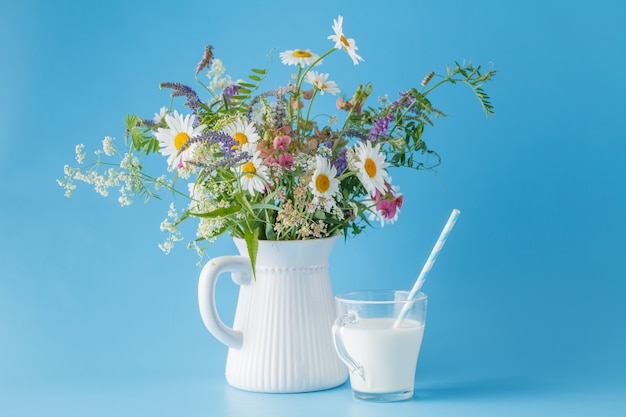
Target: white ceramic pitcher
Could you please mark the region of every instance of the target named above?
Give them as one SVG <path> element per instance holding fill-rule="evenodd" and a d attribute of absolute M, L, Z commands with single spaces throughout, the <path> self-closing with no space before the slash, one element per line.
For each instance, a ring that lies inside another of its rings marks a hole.
<path fill-rule="evenodd" d="M 205 265 L 200 275 L 198 292 L 200 312 L 205 325 L 216 338 L 229 347 L 225 371 L 227 382 L 234 387 L 248 391 L 281 393 L 314 391 L 331 388 L 342 384 L 348 378 L 347 369 L 339 359 L 334 349 L 331 330 L 336 313 L 328 269 L 329 257 L 337 237 L 297 241 L 260 241 L 256 265 L 256 280 L 252 275 L 251 266 L 245 241 L 241 239 L 234 239 L 240 255 L 214 258 Z M 218 314 L 215 302 L 215 286 L 218 278 L 222 272 L 230 272 L 234 282 L 241 286 L 232 329 L 225 325 Z"/>

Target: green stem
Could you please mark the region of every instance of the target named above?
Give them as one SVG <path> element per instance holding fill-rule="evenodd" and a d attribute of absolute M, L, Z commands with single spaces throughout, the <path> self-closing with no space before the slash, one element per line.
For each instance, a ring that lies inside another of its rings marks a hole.
<path fill-rule="evenodd" d="M 371 92 L 371 87 L 364 94 L 364 86 L 362 83 L 357 89 L 357 91 L 354 96 L 354 104 L 350 110 L 349 110 L 348 114 L 345 119 L 342 127 L 339 133 L 340 138 L 344 134 L 348 127 L 348 123 L 350 120 L 358 105 L 360 104 L 362 105 L 369 95 L 369 92 Z M 363 100 L 363 103 L 360 101 Z"/>
<path fill-rule="evenodd" d="M 299 100 L 299 92 L 297 89 L 297 91 L 292 97 L 292 99 L 295 99 L 296 103 L 296 107 L 295 110 L 291 102 L 288 103 L 288 108 L 290 116 L 290 120 L 293 120 L 294 116 L 294 110 L 295 112 L 296 124 L 296 128 L 299 132 L 300 118 L 300 112 L 299 105 L 297 105 L 297 103 Z M 299 78 L 300 78 L 302 70 L 302 66 L 298 66 L 298 71 L 296 75 L 296 83 Z"/>
<path fill-rule="evenodd" d="M 306 75 L 309 71 L 326 57 L 336 50 L 333 48 L 328 51 L 319 57 L 310 65 L 302 72 L 303 67 L 299 65 L 298 72 L 296 76 L 296 87 L 295 92 L 292 97 L 295 102 L 297 116 L 296 117 L 296 129 L 299 134 L 301 133 L 301 122 L 299 102 L 300 95 L 301 89 L 302 84 L 306 77 Z M 307 115 L 307 122 L 308 120 L 308 113 Z"/>
<path fill-rule="evenodd" d="M 196 74 L 195 77 L 196 81 L 211 95 L 214 100 L 216 100 L 218 99 L 214 92 L 198 78 L 198 74 Z"/>
<path fill-rule="evenodd" d="M 315 89 L 313 95 L 309 101 L 309 103 L 306 115 L 305 124 L 306 125 L 308 125 L 310 114 L 312 107 L 313 101 L 318 91 L 319 90 Z"/>
<path fill-rule="evenodd" d="M 424 97 L 428 95 L 429 93 L 447 82 L 450 82 L 453 78 L 454 77 L 447 76 L 446 77 L 437 83 L 432 86 L 427 90 L 422 93 L 422 94 Z"/>

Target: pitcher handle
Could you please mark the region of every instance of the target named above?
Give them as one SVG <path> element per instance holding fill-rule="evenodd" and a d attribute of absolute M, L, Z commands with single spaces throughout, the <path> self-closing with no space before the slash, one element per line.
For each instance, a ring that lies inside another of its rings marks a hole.
<path fill-rule="evenodd" d="M 210 260 L 203 268 L 200 275 L 198 285 L 198 300 L 200 312 L 203 322 L 206 327 L 213 336 L 221 342 L 229 347 L 238 349 L 242 346 L 243 336 L 241 332 L 233 329 L 224 324 L 217 311 L 215 300 L 215 290 L 218 277 L 225 272 L 230 272 L 234 282 L 239 285 L 247 285 L 251 282 L 252 276 L 251 264 L 249 258 L 241 256 L 222 256 Z"/>
<path fill-rule="evenodd" d="M 363 366 L 349 354 L 344 344 L 341 332 L 342 328 L 349 324 L 353 324 L 359 321 L 355 312 L 349 312 L 340 316 L 336 319 L 332 328 L 334 346 L 339 358 L 346 364 L 349 369 L 350 373 L 357 373 L 364 382 L 365 380 Z"/>

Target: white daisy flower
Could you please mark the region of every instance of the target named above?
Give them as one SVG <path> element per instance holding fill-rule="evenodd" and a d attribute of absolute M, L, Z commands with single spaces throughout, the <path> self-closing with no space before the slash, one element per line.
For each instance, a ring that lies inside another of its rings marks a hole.
<path fill-rule="evenodd" d="M 191 114 L 184 116 L 181 115 L 175 110 L 173 115 L 165 114 L 165 120 L 168 128 L 160 128 L 155 132 L 155 136 L 159 142 L 160 146 L 160 151 L 164 156 L 168 156 L 167 162 L 171 167 L 183 165 L 181 164 L 192 157 L 194 146 L 190 146 L 186 150 L 179 154 L 179 151 L 188 140 L 201 133 L 206 126 L 204 125 L 193 127 L 193 119 Z"/>
<path fill-rule="evenodd" d="M 165 107 L 161 107 L 159 112 L 154 115 L 153 121 L 157 124 L 161 123 L 167 113 L 168 109 Z"/>
<path fill-rule="evenodd" d="M 260 137 L 253 123 L 247 121 L 243 119 L 238 119 L 228 124 L 222 129 L 224 133 L 228 134 L 237 142 L 242 146 L 249 143 L 252 144 L 259 142 Z"/>
<path fill-rule="evenodd" d="M 250 160 L 235 168 L 238 175 L 240 175 L 240 183 L 243 189 L 247 190 L 250 194 L 254 196 L 256 192 L 264 193 L 266 188 L 265 185 L 269 180 L 268 167 L 262 164 L 262 160 L 259 156 L 260 152 L 256 151 Z"/>
<path fill-rule="evenodd" d="M 310 65 L 318 59 L 320 55 L 313 53 L 308 49 L 304 50 L 295 49 L 297 50 L 288 50 L 280 53 L 279 55 L 283 64 L 288 65 L 296 65 L 305 66 Z"/>
<path fill-rule="evenodd" d="M 355 52 L 359 49 L 356 45 L 355 40 L 351 38 L 347 38 L 343 33 L 342 29 L 343 17 L 340 15 L 337 20 L 333 19 L 333 25 L 334 35 L 327 36 L 329 37 L 327 38 L 335 42 L 335 48 L 345 50 L 353 60 L 354 65 L 358 65 L 359 61 L 364 61 L 364 59 Z"/>
<path fill-rule="evenodd" d="M 306 78 L 305 80 L 319 90 L 322 95 L 323 95 L 325 91 L 329 93 L 334 95 L 341 92 L 334 81 L 326 81 L 330 74 L 324 73 L 319 73 L 315 71 L 311 71 L 306 74 Z"/>
<path fill-rule="evenodd" d="M 202 198 L 203 193 L 202 190 L 202 186 L 199 184 L 194 182 L 192 183 L 188 183 L 188 189 L 190 200 L 188 207 L 190 211 L 195 211 L 199 208 L 200 204 L 199 203 Z"/>
<path fill-rule="evenodd" d="M 242 152 L 248 153 L 248 154 L 254 156 L 257 151 L 257 145 L 254 143 L 247 143 L 243 145 L 238 149 Z"/>
<path fill-rule="evenodd" d="M 313 203 L 317 205 L 319 204 L 323 205 L 326 211 L 330 211 L 335 205 L 334 196 L 339 193 L 339 185 L 340 181 L 336 178 L 337 172 L 336 167 L 330 164 L 329 160 L 319 155 L 316 155 L 316 168 L 309 184 L 311 191 L 314 196 Z"/>
<path fill-rule="evenodd" d="M 355 147 L 355 158 L 354 165 L 357 170 L 357 175 L 360 181 L 366 189 L 368 193 L 372 196 L 376 194 L 376 189 L 385 194 L 386 188 L 385 182 L 391 183 L 391 178 L 385 169 L 390 164 L 385 161 L 385 156 L 380 152 L 380 143 L 373 147 L 369 141 L 359 142 Z"/>

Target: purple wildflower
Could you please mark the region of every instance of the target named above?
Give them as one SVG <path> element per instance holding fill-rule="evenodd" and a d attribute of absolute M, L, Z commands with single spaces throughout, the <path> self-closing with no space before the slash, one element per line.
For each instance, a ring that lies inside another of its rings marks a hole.
<path fill-rule="evenodd" d="M 338 173 L 342 173 L 347 167 L 346 147 L 338 147 L 333 153 L 332 157 L 330 159 L 331 164 L 335 167 Z M 322 143 L 319 145 L 327 148 L 331 150 L 334 148 L 335 138 L 334 140 L 332 137 Z"/>
<path fill-rule="evenodd" d="M 393 109 L 399 108 L 397 107 L 403 108 L 407 107 L 412 104 L 415 99 L 415 97 L 409 92 L 402 92 L 399 94 L 400 98 L 390 104 L 390 108 Z"/>
<path fill-rule="evenodd" d="M 392 120 L 395 114 L 391 113 L 378 119 L 374 122 L 370 130 L 369 134 L 369 138 L 371 141 L 375 141 L 379 135 L 382 136 L 386 135 L 388 128 L 389 124 Z"/>
<path fill-rule="evenodd" d="M 229 102 L 231 97 L 237 93 L 241 88 L 242 87 L 238 85 L 234 83 L 233 83 L 224 88 L 223 93 L 224 96 L 226 101 Z"/>
<path fill-rule="evenodd" d="M 342 173 L 347 167 L 347 163 L 346 150 L 345 148 L 341 148 L 338 155 L 333 159 L 332 163 L 335 168 L 336 168 L 338 173 Z"/>
<path fill-rule="evenodd" d="M 233 154 L 228 157 L 224 157 L 210 164 L 204 164 L 191 161 L 188 162 L 192 164 L 198 166 L 202 168 L 207 172 L 211 172 L 219 168 L 228 168 L 239 165 L 243 161 L 250 160 L 250 155 L 245 152 L 238 152 L 240 153 Z"/>
<path fill-rule="evenodd" d="M 165 82 L 160 84 L 160 88 L 169 88 L 173 90 L 172 95 L 173 97 L 180 96 L 187 97 L 186 105 L 195 113 L 197 113 L 197 109 L 201 102 L 198 96 L 195 91 L 191 88 L 181 83 L 173 82 Z"/>
<path fill-rule="evenodd" d="M 358 129 L 350 128 L 345 131 L 344 134 L 345 137 L 354 137 L 359 139 L 364 140 L 368 139 L 368 135 L 362 131 Z"/>
<path fill-rule="evenodd" d="M 196 75 L 204 69 L 210 66 L 212 62 L 213 56 L 213 51 L 212 53 L 213 48 L 210 44 L 209 45 L 205 47 L 205 49 L 202 60 L 198 63 L 196 70 Z"/>
<path fill-rule="evenodd" d="M 276 102 L 274 108 L 275 116 L 276 128 L 280 128 L 285 125 L 285 121 L 287 117 L 287 110 L 286 106 L 287 106 L 284 96 L 283 90 L 279 89 L 276 93 Z"/>
<path fill-rule="evenodd" d="M 224 154 L 224 158 L 230 158 L 234 152 L 233 149 L 239 144 L 229 135 L 220 131 L 207 131 L 186 141 L 179 151 L 182 152 L 188 149 L 192 145 L 198 143 L 206 143 L 219 144 L 220 148 Z"/>
<path fill-rule="evenodd" d="M 141 123 L 145 126 L 151 129 L 157 125 L 153 120 L 149 119 L 143 119 L 142 117 Z M 139 126 L 139 123 L 138 124 Z"/>

